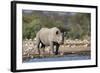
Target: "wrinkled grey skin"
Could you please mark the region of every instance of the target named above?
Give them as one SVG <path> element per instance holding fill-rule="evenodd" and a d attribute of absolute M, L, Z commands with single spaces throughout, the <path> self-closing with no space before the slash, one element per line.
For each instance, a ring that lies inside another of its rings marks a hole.
<path fill-rule="evenodd" d="M 41 48 L 45 48 L 45 46 L 50 46 L 50 47 L 52 50 L 52 54 L 53 54 L 57 55 L 58 53 L 58 51 L 60 44 L 63 44 L 63 39 L 61 31 L 56 27 L 54 27 L 49 29 L 47 28 L 42 28 L 36 35 L 36 45 L 38 49 L 39 55 L 40 53 L 40 45 L 41 43 Z M 54 52 L 54 46 L 56 46 L 55 49 L 56 49 Z"/>

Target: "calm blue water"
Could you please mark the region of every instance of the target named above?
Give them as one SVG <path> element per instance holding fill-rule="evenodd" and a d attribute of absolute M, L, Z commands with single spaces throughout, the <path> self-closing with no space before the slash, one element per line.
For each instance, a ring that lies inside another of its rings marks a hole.
<path fill-rule="evenodd" d="M 30 59 L 26 61 L 23 62 L 25 63 L 38 62 L 47 62 L 51 61 L 49 62 L 54 61 L 66 61 L 79 60 L 87 60 L 91 59 L 90 55 L 78 55 L 72 54 L 70 55 L 66 55 L 62 57 L 58 57 L 48 58 L 36 58 Z"/>

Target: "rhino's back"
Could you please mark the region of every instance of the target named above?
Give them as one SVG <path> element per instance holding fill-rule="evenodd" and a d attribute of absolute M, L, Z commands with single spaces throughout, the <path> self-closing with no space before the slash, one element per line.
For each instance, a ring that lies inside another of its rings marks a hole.
<path fill-rule="evenodd" d="M 49 39 L 50 35 L 50 29 L 46 28 L 42 28 L 38 33 L 39 38 L 41 42 L 45 45 L 49 45 L 50 43 Z"/>

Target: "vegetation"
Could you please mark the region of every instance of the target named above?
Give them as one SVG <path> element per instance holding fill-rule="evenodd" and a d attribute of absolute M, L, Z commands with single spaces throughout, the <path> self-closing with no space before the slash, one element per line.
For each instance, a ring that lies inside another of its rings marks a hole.
<path fill-rule="evenodd" d="M 24 38 L 31 39 L 29 38 L 33 39 L 36 35 L 36 34 L 41 28 L 45 27 L 49 28 L 54 27 L 58 27 L 64 34 L 66 38 L 75 39 L 82 39 L 88 37 L 92 36 L 91 35 L 91 25 L 90 21 L 91 23 L 90 19 L 91 17 L 89 13 L 80 13 L 68 12 L 64 12 L 48 11 L 37 11 L 27 10 L 23 10 L 22 18 L 23 30 L 23 39 L 26 39 Z"/>

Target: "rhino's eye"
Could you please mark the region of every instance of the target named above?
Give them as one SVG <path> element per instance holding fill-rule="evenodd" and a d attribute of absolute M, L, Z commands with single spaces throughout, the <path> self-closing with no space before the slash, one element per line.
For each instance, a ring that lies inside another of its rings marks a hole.
<path fill-rule="evenodd" d="M 56 32 L 57 36 L 59 33 L 57 30 Z"/>

